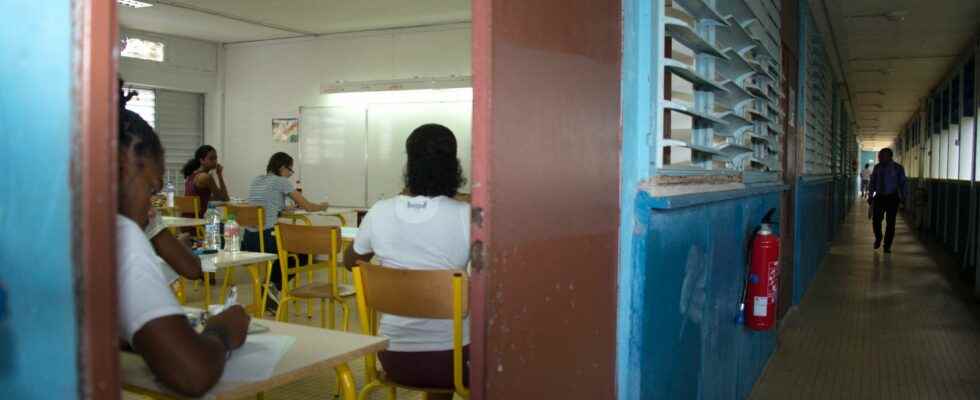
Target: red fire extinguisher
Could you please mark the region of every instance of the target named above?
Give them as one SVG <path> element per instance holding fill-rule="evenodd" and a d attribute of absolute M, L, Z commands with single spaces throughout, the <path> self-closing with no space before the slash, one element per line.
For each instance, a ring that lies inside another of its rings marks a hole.
<path fill-rule="evenodd" d="M 747 327 L 753 330 L 762 331 L 770 329 L 775 324 L 779 277 L 779 238 L 774 233 L 770 224 L 763 223 L 754 238 L 751 249 L 749 275 L 747 280 L 745 318 Z"/>

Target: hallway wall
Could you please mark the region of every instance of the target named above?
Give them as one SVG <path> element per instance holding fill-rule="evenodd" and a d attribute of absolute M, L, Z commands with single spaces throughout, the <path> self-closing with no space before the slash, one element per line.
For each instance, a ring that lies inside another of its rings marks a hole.
<path fill-rule="evenodd" d="M 746 397 L 775 346 L 776 331 L 755 332 L 735 323 L 743 290 L 748 256 L 748 246 L 752 234 L 768 210 L 777 209 L 772 221 L 778 221 L 779 197 L 786 187 L 778 183 L 738 191 L 660 198 L 641 193 L 638 199 L 637 259 L 643 261 L 646 274 L 640 293 L 646 293 L 642 303 L 640 351 L 644 358 L 640 399 L 737 399 Z"/>
<path fill-rule="evenodd" d="M 799 304 L 810 284 L 818 271 L 829 245 L 834 228 L 830 222 L 833 218 L 833 212 L 830 206 L 833 193 L 833 181 L 829 178 L 812 179 L 802 178 L 798 182 L 795 203 L 797 220 L 795 236 L 796 240 L 795 246 L 794 263 L 796 268 L 794 272 L 793 304 Z"/>

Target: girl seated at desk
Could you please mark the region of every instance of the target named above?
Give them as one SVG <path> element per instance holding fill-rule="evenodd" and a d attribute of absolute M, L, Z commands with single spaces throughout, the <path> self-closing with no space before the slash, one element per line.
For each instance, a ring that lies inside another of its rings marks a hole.
<path fill-rule="evenodd" d="M 161 262 L 144 231 L 148 224 L 151 196 L 161 189 L 164 166 L 164 151 L 157 135 L 140 116 L 124 108 L 126 98 L 120 94 L 118 152 L 119 172 L 118 214 L 116 218 L 117 246 L 117 277 L 119 309 L 118 321 L 121 338 L 142 357 L 153 374 L 166 386 L 186 396 L 198 397 L 210 390 L 218 381 L 231 351 L 240 347 L 244 343 L 250 318 L 241 306 L 234 306 L 210 318 L 203 332 L 199 334 L 189 324 L 184 311 L 171 291 L 168 278 L 161 267 Z"/>
<path fill-rule="evenodd" d="M 379 201 L 370 209 L 361 224 L 353 246 L 349 247 L 344 257 L 344 265 L 351 268 L 358 261 L 370 261 L 375 254 L 383 266 L 394 268 L 408 268 L 464 270 L 469 259 L 470 233 L 470 204 L 453 198 L 464 183 L 461 165 L 457 157 L 457 142 L 452 132 L 446 127 L 435 124 L 427 124 L 415 129 L 406 141 L 407 161 L 405 176 L 406 192 L 395 197 Z M 388 350 L 380 352 L 378 356 L 388 378 L 395 382 L 416 387 L 453 388 L 453 333 L 452 320 L 407 318 L 393 315 L 382 315 L 380 322 L 379 334 L 390 339 Z M 468 358 L 469 322 L 468 317 L 463 324 L 464 358 Z M 429 393 L 428 399 L 451 399 L 452 395 Z M 464 380 L 468 373 L 464 370 Z"/>
<path fill-rule="evenodd" d="M 273 235 L 274 227 L 278 220 L 279 214 L 284 210 L 287 196 L 291 199 L 301 208 L 308 211 L 320 211 L 328 209 L 328 203 L 311 203 L 299 192 L 288 178 L 293 175 L 293 158 L 284 152 L 277 152 L 271 156 L 266 169 L 266 174 L 258 176 L 253 179 L 249 187 L 248 203 L 255 205 L 262 206 L 264 211 L 264 231 L 261 233 L 264 237 L 265 246 L 264 253 L 277 253 L 276 239 Z M 282 280 L 281 272 L 278 261 L 273 261 L 270 279 L 273 285 L 269 287 L 269 300 L 266 307 L 274 313 L 278 306 L 279 290 L 281 290 Z M 246 227 L 243 237 L 242 249 L 247 251 L 262 252 L 260 248 L 259 233 L 256 229 Z"/>
<path fill-rule="evenodd" d="M 185 178 L 185 195 L 199 197 L 201 210 L 197 210 L 203 215 L 210 201 L 229 201 L 227 187 L 223 178 L 223 167 L 218 163 L 216 150 L 211 145 L 202 145 L 195 152 L 194 158 L 190 159 L 182 168 L 182 172 Z M 214 171 L 218 181 L 214 180 L 209 172 Z"/>

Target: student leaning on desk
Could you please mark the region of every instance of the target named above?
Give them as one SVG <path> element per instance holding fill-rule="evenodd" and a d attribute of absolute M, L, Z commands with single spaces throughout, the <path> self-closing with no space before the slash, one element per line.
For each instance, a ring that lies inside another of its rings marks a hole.
<path fill-rule="evenodd" d="M 301 208 L 308 211 L 322 211 L 328 208 L 328 203 L 312 203 L 305 198 L 289 179 L 293 174 L 293 158 L 284 152 L 277 152 L 271 156 L 267 165 L 265 174 L 255 177 L 251 182 L 249 188 L 248 202 L 252 204 L 262 206 L 264 213 L 264 231 L 260 233 L 251 228 L 246 228 L 243 238 L 242 249 L 247 251 L 273 253 L 277 253 L 277 244 L 273 235 L 274 227 L 281 212 L 286 209 L 286 197 L 290 198 Z M 270 274 L 270 279 L 273 284 L 269 289 L 269 300 L 266 307 L 274 314 L 278 306 L 279 294 L 282 285 L 281 272 L 278 260 L 273 262 Z M 264 236 L 265 249 L 260 249 L 259 234 Z M 301 256 L 301 262 L 307 263 L 306 256 Z M 294 262 L 291 258 L 290 263 Z"/>
<path fill-rule="evenodd" d="M 160 260 L 147 238 L 144 229 L 148 223 L 151 196 L 160 190 L 163 167 L 163 149 L 158 137 L 144 120 L 136 114 L 123 108 L 126 97 L 120 96 L 122 100 L 119 110 L 119 206 L 117 218 L 117 279 L 119 295 L 119 308 L 118 321 L 121 338 L 144 359 L 152 372 L 164 385 L 184 395 L 201 396 L 216 384 L 222 374 L 225 362 L 231 351 L 243 345 L 250 319 L 241 306 L 234 306 L 209 319 L 204 331 L 199 334 L 191 328 L 182 308 L 169 287 L 168 279 L 160 265 Z"/>

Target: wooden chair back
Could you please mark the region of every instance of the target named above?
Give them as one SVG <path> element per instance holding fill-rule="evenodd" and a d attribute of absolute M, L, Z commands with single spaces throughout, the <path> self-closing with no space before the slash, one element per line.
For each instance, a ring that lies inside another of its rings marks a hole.
<path fill-rule="evenodd" d="M 338 227 L 334 226 L 322 226 L 300 225 L 278 223 L 276 227 L 277 240 L 279 250 L 289 253 L 317 255 L 328 255 L 331 257 L 335 257 L 339 251 L 339 245 L 340 231 Z"/>
<path fill-rule="evenodd" d="M 201 218 L 202 215 L 200 207 L 201 207 L 199 197 L 195 196 L 174 196 L 174 205 L 178 210 L 178 214 L 191 213 L 194 218 Z"/>
<path fill-rule="evenodd" d="M 264 230 L 264 210 L 262 206 L 252 205 L 243 205 L 225 204 L 226 214 L 234 214 L 236 217 L 236 222 L 241 226 L 259 230 L 260 232 Z"/>
<path fill-rule="evenodd" d="M 364 295 L 367 308 L 377 312 L 415 318 L 452 319 L 454 310 L 454 277 L 462 277 L 462 314 L 466 314 L 468 310 L 466 277 L 462 270 L 421 270 L 390 268 L 361 262 L 359 266 Z"/>

